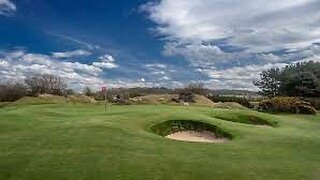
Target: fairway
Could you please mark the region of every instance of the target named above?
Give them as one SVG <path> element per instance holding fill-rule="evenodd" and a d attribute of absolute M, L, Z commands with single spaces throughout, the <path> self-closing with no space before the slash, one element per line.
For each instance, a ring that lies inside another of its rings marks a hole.
<path fill-rule="evenodd" d="M 62 104 L 30 105 L 13 105 L 0 108 L 0 179 L 28 179 L 32 180 L 83 179 L 212 179 L 320 179 L 320 116 L 294 115 L 272 115 L 249 110 L 238 110 L 216 109 L 203 107 L 154 105 L 109 106 L 105 113 L 103 105 L 60 103 Z M 177 141 L 165 138 L 153 132 L 150 128 L 156 124 L 172 120 L 188 120 L 205 122 L 216 126 L 231 134 L 232 140 L 222 143 L 201 143 Z M 264 120 L 268 125 L 257 125 L 251 124 L 244 119 L 248 116 Z"/>

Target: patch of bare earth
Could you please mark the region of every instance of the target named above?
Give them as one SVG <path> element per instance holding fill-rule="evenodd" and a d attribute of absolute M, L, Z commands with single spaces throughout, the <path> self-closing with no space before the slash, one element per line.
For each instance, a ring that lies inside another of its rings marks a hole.
<path fill-rule="evenodd" d="M 180 131 L 182 132 L 177 132 L 166 136 L 166 138 L 182 141 L 196 142 L 211 143 L 223 143 L 229 140 L 225 138 L 216 137 L 215 133 L 208 131 Z"/>

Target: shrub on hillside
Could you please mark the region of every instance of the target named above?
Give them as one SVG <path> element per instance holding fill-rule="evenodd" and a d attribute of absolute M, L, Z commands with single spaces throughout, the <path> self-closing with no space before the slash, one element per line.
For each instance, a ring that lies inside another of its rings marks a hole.
<path fill-rule="evenodd" d="M 252 106 L 249 101 L 246 99 L 241 97 L 229 96 L 224 96 L 211 95 L 211 96 L 207 97 L 214 102 L 235 102 L 241 104 L 241 105 L 246 107 L 249 108 L 253 108 L 253 104 Z"/>
<path fill-rule="evenodd" d="M 316 111 L 314 107 L 308 102 L 295 97 L 275 97 L 275 98 L 264 100 L 259 104 L 259 108 L 261 111 L 270 112 L 283 112 L 287 113 L 306 114 L 316 114 Z"/>
<path fill-rule="evenodd" d="M 4 84 L 0 85 L 0 102 L 12 102 L 20 99 L 26 95 L 27 91 L 27 90 L 26 86 L 20 83 L 6 83 L 8 84 Z"/>
<path fill-rule="evenodd" d="M 179 93 L 179 101 L 182 102 L 191 103 L 195 103 L 195 94 L 191 92 L 183 92 Z"/>
<path fill-rule="evenodd" d="M 77 93 L 72 89 L 66 89 L 65 91 L 65 95 L 75 95 Z"/>

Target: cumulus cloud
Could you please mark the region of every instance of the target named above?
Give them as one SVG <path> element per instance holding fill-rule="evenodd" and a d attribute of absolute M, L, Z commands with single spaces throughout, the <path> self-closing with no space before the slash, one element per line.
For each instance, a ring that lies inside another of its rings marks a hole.
<path fill-rule="evenodd" d="M 278 46 L 283 46 L 298 45 L 319 39 L 319 26 L 314 26 L 319 20 L 319 14 L 318 1 L 314 0 L 298 0 L 294 1 L 288 0 L 263 0 L 259 1 L 243 0 L 209 0 L 162 0 L 158 3 L 149 3 L 141 7 L 150 14 L 149 18 L 159 25 L 156 29 L 158 33 L 166 35 L 171 39 L 194 41 L 202 40 L 203 41 L 225 38 L 230 38 L 230 43 L 243 46 L 245 45 L 260 48 L 272 48 Z"/>
<path fill-rule="evenodd" d="M 176 71 L 174 69 L 170 68 L 165 64 L 156 63 L 154 64 L 146 64 L 145 66 L 147 70 L 150 74 L 154 76 L 154 78 L 161 82 L 162 81 L 166 81 L 173 80 L 168 76 L 171 75 Z"/>
<path fill-rule="evenodd" d="M 1 52 L 0 55 L 1 56 L 0 61 L 0 82 L 12 81 L 23 81 L 26 76 L 30 76 L 38 74 L 51 74 L 56 75 L 61 77 L 73 88 L 79 89 L 80 88 L 88 85 L 94 87 L 99 87 L 105 83 L 105 79 L 101 75 L 104 68 L 102 67 L 95 66 L 95 61 L 91 64 L 86 64 L 78 62 L 61 61 L 48 55 L 43 54 L 39 54 L 29 53 L 23 50 L 16 50 L 18 51 L 6 52 Z M 115 61 L 110 55 L 108 61 Z"/>
<path fill-rule="evenodd" d="M 105 77 L 104 72 L 114 68 L 119 67 L 116 63 L 116 59 L 111 55 L 106 54 L 101 56 L 95 61 L 88 64 L 77 62 L 67 58 L 62 60 L 59 58 L 55 58 L 51 55 L 32 53 L 25 50 L 5 51 L 0 51 L 0 83 L 11 81 L 23 81 L 26 77 L 38 74 L 53 74 L 61 77 L 66 81 L 70 88 L 73 88 L 77 90 L 82 90 L 82 87 L 89 86 L 98 91 L 103 86 L 107 86 L 108 88 L 129 87 L 137 87 L 141 86 L 154 87 L 174 87 L 180 84 L 178 81 L 171 81 L 171 78 L 166 75 L 171 69 L 167 69 L 167 65 L 161 64 L 153 64 L 143 65 L 146 67 L 165 70 L 165 74 L 157 75 L 153 75 L 149 72 L 147 73 L 153 76 L 148 77 L 148 81 L 146 78 L 129 77 Z"/>
<path fill-rule="evenodd" d="M 17 8 L 15 4 L 8 0 L 0 0 L 0 15 L 6 16 L 10 16 L 15 12 L 17 11 Z"/>
<path fill-rule="evenodd" d="M 163 54 L 167 56 L 181 56 L 188 60 L 191 66 L 201 70 L 201 73 L 209 77 L 213 81 L 231 87 L 225 82 L 234 80 L 239 85 L 234 85 L 233 88 L 241 87 L 242 89 L 246 86 L 252 88 L 252 82 L 236 77 L 243 77 L 251 80 L 257 76 L 257 72 L 271 66 L 281 66 L 293 62 L 315 58 L 319 58 L 320 54 L 318 45 L 320 41 L 320 25 L 319 21 L 320 13 L 317 0 L 298 0 L 294 1 L 288 0 L 262 0 L 258 1 L 246 0 L 160 0 L 150 2 L 141 6 L 140 9 L 148 14 L 148 18 L 157 24 L 152 30 L 164 40 L 164 47 Z M 224 79 L 223 83 L 217 76 Z"/>
<path fill-rule="evenodd" d="M 148 64 L 145 66 L 149 69 L 163 69 L 167 68 L 167 65 L 163 64 L 156 63 L 154 64 Z"/>
<path fill-rule="evenodd" d="M 52 53 L 52 57 L 57 58 L 67 58 L 76 57 L 83 56 L 87 56 L 91 55 L 91 52 L 85 51 L 87 50 L 83 50 L 79 49 L 81 50 L 77 50 L 65 52 L 56 52 Z"/>
<path fill-rule="evenodd" d="M 205 73 L 212 79 L 206 84 L 210 87 L 216 89 L 234 89 L 255 90 L 256 88 L 254 87 L 252 82 L 258 80 L 259 76 L 259 75 L 262 71 L 267 70 L 271 68 L 282 68 L 288 65 L 289 64 L 283 63 L 274 63 L 276 64 L 268 63 L 270 64 L 260 65 L 250 65 L 242 67 L 235 67 L 224 69 L 204 69 Z"/>
<path fill-rule="evenodd" d="M 113 56 L 109 55 L 103 55 L 105 56 L 100 56 L 99 59 L 100 62 L 95 62 L 94 61 L 93 66 L 105 69 L 112 69 L 120 67 L 118 65 L 113 62 L 115 62 L 115 58 L 114 60 Z"/>

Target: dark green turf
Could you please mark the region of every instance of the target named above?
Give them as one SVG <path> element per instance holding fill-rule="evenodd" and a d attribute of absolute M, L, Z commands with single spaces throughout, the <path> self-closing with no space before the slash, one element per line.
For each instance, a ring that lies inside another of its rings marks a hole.
<path fill-rule="evenodd" d="M 111 106 L 106 113 L 103 106 L 72 104 L 52 104 L 42 105 L 31 105 L 7 106 L 0 108 L 0 179 L 28 179 L 32 180 L 87 179 L 181 179 L 261 179 L 273 180 L 280 179 L 320 179 L 320 116 L 290 115 L 270 115 L 247 110 L 226 110 L 196 107 L 160 106 Z M 199 120 L 215 125 L 232 134 L 234 139 L 224 144 L 207 144 L 182 142 L 166 139 L 152 132 L 150 128 L 155 124 L 169 120 Z M 270 122 L 278 122 L 277 127 L 264 127 L 247 124 L 237 122 L 227 121 L 213 117 L 232 116 L 233 121 L 245 115 L 259 117 Z"/>

